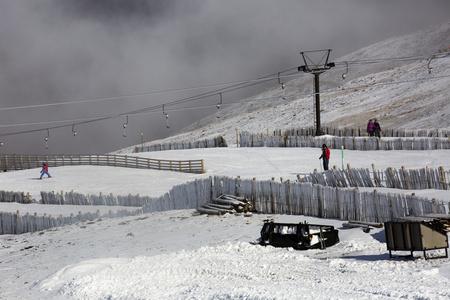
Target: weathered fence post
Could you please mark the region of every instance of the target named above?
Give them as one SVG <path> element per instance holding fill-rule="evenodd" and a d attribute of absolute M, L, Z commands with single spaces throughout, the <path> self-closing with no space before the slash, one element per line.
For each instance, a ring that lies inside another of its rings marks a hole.
<path fill-rule="evenodd" d="M 293 214 L 293 213 L 292 209 L 291 204 L 290 190 L 291 190 L 290 180 L 287 180 L 285 184 L 285 192 L 286 196 L 287 210 L 288 214 Z"/>
<path fill-rule="evenodd" d="M 347 164 L 348 175 L 350 180 L 350 182 L 353 187 L 357 187 L 357 185 L 356 185 L 355 181 L 354 181 L 350 171 L 351 167 L 350 169 L 350 164 Z"/>
<path fill-rule="evenodd" d="M 401 167 L 401 168 L 403 180 L 403 187 L 407 189 L 410 189 L 409 178 L 408 173 L 404 166 Z"/>
<path fill-rule="evenodd" d="M 275 208 L 275 199 L 274 189 L 275 179 L 273 176 L 270 182 L 270 197 L 271 209 L 271 213 L 276 213 Z"/>
<path fill-rule="evenodd" d="M 375 185 L 377 187 L 381 187 L 381 183 L 375 168 L 375 166 L 372 162 L 372 168 L 373 172 L 374 176 L 373 174 Z"/>
<path fill-rule="evenodd" d="M 445 178 L 445 174 L 443 166 L 440 166 L 439 168 L 441 179 L 443 189 L 446 190 L 448 189 L 447 183 Z"/>

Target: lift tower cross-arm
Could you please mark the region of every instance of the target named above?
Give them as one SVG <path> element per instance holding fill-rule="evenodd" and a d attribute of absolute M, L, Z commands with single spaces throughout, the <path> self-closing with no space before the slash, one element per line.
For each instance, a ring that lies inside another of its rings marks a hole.
<path fill-rule="evenodd" d="M 316 50 L 312 51 L 300 52 L 303 58 L 304 65 L 298 67 L 298 71 L 302 71 L 306 73 L 312 73 L 314 76 L 314 88 L 315 100 L 316 122 L 316 131 L 315 135 L 318 136 L 323 135 L 323 132 L 321 128 L 320 111 L 320 81 L 319 77 L 322 73 L 336 65 L 333 62 L 329 63 L 328 61 L 331 49 L 326 50 Z M 318 63 L 314 63 L 307 55 L 313 53 L 318 53 L 320 52 L 324 52 L 323 56 Z"/>

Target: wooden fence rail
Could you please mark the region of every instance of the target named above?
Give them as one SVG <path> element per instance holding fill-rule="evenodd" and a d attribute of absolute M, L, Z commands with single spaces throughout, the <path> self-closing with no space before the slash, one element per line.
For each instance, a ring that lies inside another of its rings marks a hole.
<path fill-rule="evenodd" d="M 321 147 L 324 143 L 331 149 L 340 149 L 343 147 L 348 150 L 359 150 L 363 151 L 374 150 L 427 150 L 450 149 L 450 139 L 434 137 L 428 138 L 421 138 L 407 139 L 403 138 L 393 139 L 379 139 L 375 137 L 343 137 L 335 136 L 329 137 L 300 136 L 296 135 L 282 136 L 269 136 L 262 134 L 254 134 L 246 132 L 239 132 L 239 147 Z"/>
<path fill-rule="evenodd" d="M 371 192 L 361 192 L 357 189 L 344 189 L 308 183 L 292 182 L 277 182 L 273 180 L 261 181 L 246 179 L 215 176 L 176 186 L 163 196 L 159 197 L 144 197 L 139 201 L 139 196 L 129 197 L 123 197 L 122 206 L 127 200 L 130 206 L 145 204 L 139 208 L 101 215 L 97 213 L 82 214 L 67 216 L 38 215 L 0 212 L 0 234 L 17 234 L 33 231 L 38 231 L 82 221 L 100 218 L 115 217 L 178 209 L 193 209 L 210 202 L 221 194 L 228 194 L 245 197 L 249 200 L 255 210 L 261 213 L 302 215 L 372 222 L 384 222 L 407 216 L 414 216 L 432 213 L 443 214 L 447 213 L 444 203 L 437 201 L 411 195 L 380 193 L 375 190 Z M 45 202 L 56 201 L 60 204 L 67 204 L 61 202 L 61 198 L 54 196 L 46 198 Z M 77 200 L 72 204 L 85 205 L 97 205 L 96 201 L 89 201 L 82 203 Z M 112 201 L 116 203 L 121 202 L 116 198 Z M 93 199 L 90 195 L 84 199 Z"/>
<path fill-rule="evenodd" d="M 0 156 L 0 168 L 4 171 L 19 170 L 35 168 L 40 168 L 44 162 L 50 167 L 66 166 L 73 165 L 92 165 L 107 166 L 162 170 L 190 173 L 204 173 L 204 165 L 203 160 L 188 160 L 178 161 L 151 159 L 124 155 L 110 155 L 106 154 L 84 155 L 33 155 L 5 154 Z"/>

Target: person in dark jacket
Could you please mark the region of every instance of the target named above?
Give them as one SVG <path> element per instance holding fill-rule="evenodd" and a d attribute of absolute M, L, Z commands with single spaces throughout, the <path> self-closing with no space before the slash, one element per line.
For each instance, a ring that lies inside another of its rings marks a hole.
<path fill-rule="evenodd" d="M 48 172 L 48 167 L 45 162 L 44 164 L 43 162 L 43 166 L 42 166 L 40 179 L 42 179 L 43 175 L 45 174 L 50 178 L 51 178 L 50 174 Z"/>
<path fill-rule="evenodd" d="M 380 132 L 381 134 L 381 129 L 380 124 L 379 124 L 377 119 L 374 119 L 374 135 L 380 139 L 381 137 Z"/>
<path fill-rule="evenodd" d="M 367 125 L 367 132 L 369 136 L 374 136 L 374 124 L 372 120 L 373 119 L 370 119 L 368 124 Z"/>
<path fill-rule="evenodd" d="M 328 167 L 330 155 L 330 151 L 326 145 L 327 144 L 323 144 L 322 149 L 322 154 L 319 158 L 319 159 L 323 159 L 323 164 L 324 170 L 328 170 Z"/>

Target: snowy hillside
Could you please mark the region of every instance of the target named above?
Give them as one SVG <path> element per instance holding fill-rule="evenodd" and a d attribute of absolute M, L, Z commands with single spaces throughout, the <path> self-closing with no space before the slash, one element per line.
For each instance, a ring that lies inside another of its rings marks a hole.
<path fill-rule="evenodd" d="M 450 259 L 424 260 L 422 252 L 414 252 L 415 259 L 389 258 L 383 229 L 375 229 L 366 234 L 360 228 L 346 229 L 342 225 L 347 220 L 317 218 L 301 216 L 255 214 L 251 216 L 235 215 L 209 217 L 205 215 L 193 216 L 194 210 L 178 210 L 144 214 L 131 217 L 97 219 L 42 231 L 17 235 L 0 235 L 0 269 L 2 273 L 0 284 L 0 299 L 196 299 L 448 299 L 450 295 Z M 167 159 L 205 159 L 206 174 L 190 174 L 152 170 L 142 170 L 94 166 L 71 166 L 50 168 L 51 179 L 37 180 L 39 169 L 0 173 L 0 189 L 29 192 L 38 199 L 40 190 L 52 191 L 71 190 L 85 194 L 111 193 L 122 194 L 160 195 L 170 190 L 172 186 L 204 177 L 217 175 L 268 180 L 272 177 L 295 180 L 296 174 L 309 172 L 319 166 L 319 148 L 240 148 L 233 147 L 166 151 L 139 153 L 140 156 Z M 252 245 L 260 236 L 264 219 L 273 219 L 279 222 L 305 222 L 335 226 L 339 231 L 340 243 L 324 250 L 315 249 L 301 251 Z M 347 151 L 345 157 L 355 168 L 368 167 L 374 162 L 381 170 L 387 166 L 413 168 L 425 166 L 450 168 L 450 157 L 447 150 L 427 151 Z M 104 214 L 119 207 L 111 207 L 0 203 L 0 211 L 57 215 L 100 210 Z M 405 190 L 377 189 L 383 193 L 407 193 L 450 202 L 450 192 L 443 190 Z M 340 164 L 340 150 L 331 149 L 331 164 Z M 443 255 L 443 249 L 426 254 L 432 256 Z M 406 255 L 410 252 L 396 251 L 393 255 Z"/>
<path fill-rule="evenodd" d="M 450 90 L 449 80 L 450 72 L 450 55 L 442 58 L 430 60 L 432 71 L 429 75 L 428 59 L 361 65 L 349 68 L 346 80 L 342 80 L 342 74 L 348 71 L 341 66 L 333 68 L 321 75 L 321 126 L 352 127 L 364 127 L 369 118 L 378 118 L 382 127 L 388 128 L 419 129 L 450 129 L 448 97 Z M 236 131 L 264 132 L 268 130 L 307 127 L 313 127 L 315 122 L 314 101 L 312 94 L 313 88 L 313 75 L 299 72 L 293 80 L 282 79 L 286 86 L 282 90 L 275 77 L 272 89 L 233 105 L 226 106 L 226 97 L 220 109 L 220 118 L 211 115 L 184 129 L 178 134 L 164 139 L 164 141 L 185 140 L 196 140 L 223 135 L 230 146 L 236 143 Z M 376 43 L 341 58 L 329 60 L 337 63 L 388 58 L 412 57 L 437 53 L 449 53 L 450 21 L 418 32 Z M 299 65 L 303 63 L 299 55 Z"/>
<path fill-rule="evenodd" d="M 415 252 L 413 258 L 397 257 L 391 260 L 387 250 L 384 229 L 375 229 L 366 234 L 359 228 L 343 228 L 344 220 L 291 215 L 243 214 L 217 216 L 195 215 L 195 210 L 176 210 L 119 218 L 104 217 L 42 231 L 16 235 L 0 235 L 0 299 L 72 299 L 366 299 L 450 299 L 450 258 L 424 260 L 422 252 Z M 52 178 L 39 180 L 39 169 L 32 169 L 0 173 L 0 190 L 24 192 L 39 200 L 41 191 L 126 195 L 161 196 L 174 186 L 209 176 L 223 176 L 249 178 L 260 180 L 295 180 L 298 174 L 307 174 L 320 167 L 320 148 L 236 148 L 236 130 L 258 132 L 275 129 L 313 126 L 312 74 L 302 74 L 287 82 L 284 90 L 275 82 L 274 87 L 242 103 L 230 106 L 222 105 L 219 118 L 213 115 L 165 140 L 197 140 L 223 135 L 231 147 L 147 152 L 135 155 L 154 159 L 177 160 L 204 159 L 205 174 L 189 174 L 165 171 L 99 166 L 61 166 L 49 169 Z M 368 118 L 378 117 L 383 127 L 450 129 L 448 97 L 450 85 L 450 56 L 432 60 L 433 71 L 429 75 L 426 60 L 379 65 L 370 65 L 350 70 L 344 83 L 341 76 L 345 69 L 335 69 L 323 74 L 322 90 L 327 92 L 322 95 L 322 125 L 365 127 Z M 339 231 L 340 243 L 323 250 L 315 249 L 296 251 L 290 248 L 263 247 L 254 243 L 259 238 L 262 225 L 267 218 L 280 222 L 305 222 L 335 226 Z M 435 53 L 449 46 L 450 22 L 423 31 L 377 43 L 335 61 L 349 61 Z M 404 151 L 346 151 L 344 160 L 355 168 L 370 168 L 373 162 L 378 169 L 405 167 L 409 169 L 428 167 L 450 169 L 450 150 Z M 0 203 L 0 212 L 15 212 L 42 215 L 66 215 L 99 211 L 106 214 L 123 207 L 110 207 Z M 399 190 L 380 188 L 377 192 L 412 194 L 450 204 L 450 192 L 446 190 Z M 341 166 L 341 150 L 331 149 L 330 165 Z M 428 254 L 434 257 L 444 254 L 444 249 Z M 260 100 L 285 96 L 286 100 Z M 410 252 L 400 252 L 393 254 L 407 256 Z M 120 151 L 129 153 L 134 147 Z M 397 84 L 375 86 L 393 82 Z"/>

